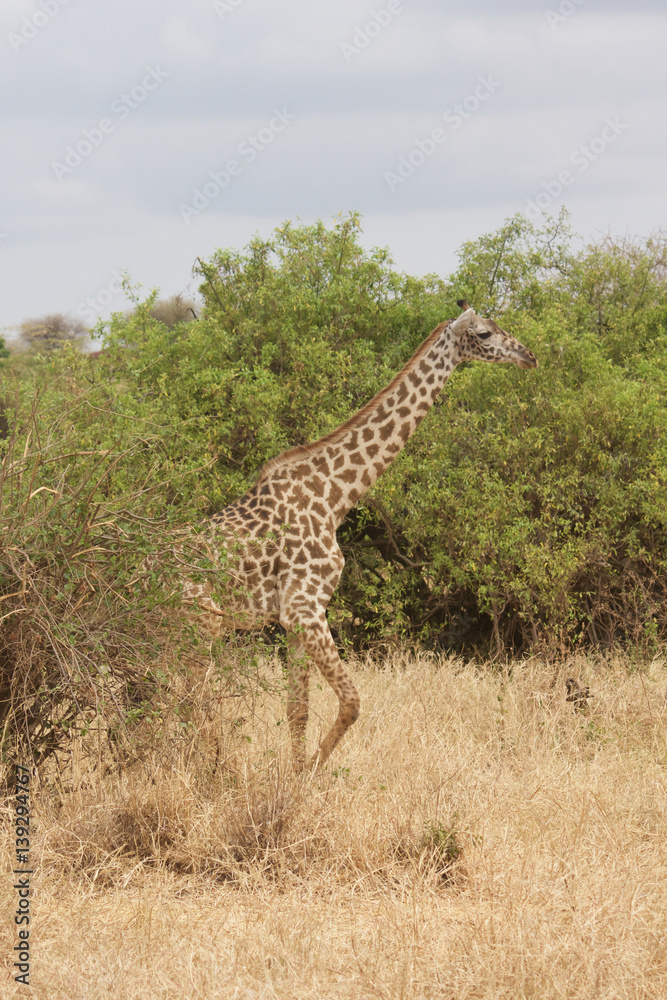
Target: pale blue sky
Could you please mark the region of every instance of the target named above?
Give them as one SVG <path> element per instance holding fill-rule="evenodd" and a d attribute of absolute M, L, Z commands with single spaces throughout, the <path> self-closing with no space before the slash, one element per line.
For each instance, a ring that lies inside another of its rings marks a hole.
<path fill-rule="evenodd" d="M 567 204 L 576 230 L 589 239 L 605 233 L 643 235 L 665 225 L 665 44 L 667 13 L 659 0 L 638 0 L 634 5 L 596 0 L 514 0 L 501 4 L 487 0 L 415 0 L 263 2 L 259 0 L 117 0 L 4 0 L 0 12 L 0 79 L 3 95 L 0 221 L 1 326 L 7 335 L 24 318 L 57 311 L 81 315 L 124 308 L 113 277 L 122 268 L 147 289 L 159 285 L 164 295 L 196 288 L 190 272 L 195 258 L 222 246 L 243 247 L 255 232 L 266 235 L 283 219 L 330 220 L 338 211 L 361 210 L 367 245 L 389 245 L 398 267 L 413 273 L 452 271 L 461 242 L 498 227 L 504 219 L 536 201 L 554 212 Z"/>

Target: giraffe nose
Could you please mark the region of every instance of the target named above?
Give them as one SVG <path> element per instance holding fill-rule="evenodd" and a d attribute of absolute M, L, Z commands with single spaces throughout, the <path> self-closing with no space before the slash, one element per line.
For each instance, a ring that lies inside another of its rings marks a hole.
<path fill-rule="evenodd" d="M 533 352 L 523 347 L 522 358 L 518 366 L 523 369 L 536 369 L 538 366 L 538 362 L 536 357 Z"/>

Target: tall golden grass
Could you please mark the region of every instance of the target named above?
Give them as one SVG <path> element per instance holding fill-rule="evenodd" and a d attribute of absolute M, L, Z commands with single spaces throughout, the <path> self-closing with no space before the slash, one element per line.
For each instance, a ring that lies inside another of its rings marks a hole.
<path fill-rule="evenodd" d="M 207 678 L 190 690 L 187 712 L 138 724 L 123 753 L 110 754 L 107 741 L 93 731 L 34 788 L 32 987 L 15 986 L 9 957 L 2 975 L 0 994 L 65 1000 L 270 997 L 284 1000 L 350 998 L 480 1000 L 507 998 L 619 1000 L 667 997 L 667 666 L 659 658 L 637 670 L 624 660 L 575 659 L 555 666 L 534 660 L 504 670 L 406 655 L 380 665 L 362 661 L 352 665 L 362 696 L 362 715 L 323 773 L 300 779 L 291 772 L 283 701 L 274 693 L 254 702 L 217 700 Z M 329 690 L 313 684 L 310 739 L 326 730 L 335 707 Z M 5 913 L 14 912 L 9 825 L 3 824 Z M 591 686 L 591 701 L 583 712 L 565 700 L 568 675 Z M 16 942 L 11 918 L 3 926 L 6 956 Z M 267 675 L 279 671 L 278 663 L 266 662 Z"/>

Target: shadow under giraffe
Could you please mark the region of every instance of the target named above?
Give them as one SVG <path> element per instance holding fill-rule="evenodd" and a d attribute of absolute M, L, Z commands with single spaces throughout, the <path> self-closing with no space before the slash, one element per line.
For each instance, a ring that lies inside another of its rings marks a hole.
<path fill-rule="evenodd" d="M 347 513 L 394 460 L 427 413 L 455 367 L 462 361 L 509 362 L 525 370 L 538 367 L 534 354 L 492 320 L 478 316 L 465 300 L 459 300 L 460 316 L 437 325 L 398 374 L 357 413 L 332 432 L 311 444 L 290 448 L 269 461 L 260 472 L 257 482 L 244 496 L 215 515 L 201 536 L 213 565 L 220 565 L 224 596 L 220 598 L 220 588 L 183 577 L 183 597 L 199 624 L 216 638 L 230 628 L 251 628 L 278 621 L 287 631 L 289 670 L 287 713 L 295 766 L 299 771 L 305 767 L 309 669 L 312 660 L 338 697 L 338 716 L 309 763 L 312 768 L 321 767 L 360 713 L 360 697 L 338 653 L 326 620 L 326 609 L 342 573 L 344 561 L 335 533 Z"/>

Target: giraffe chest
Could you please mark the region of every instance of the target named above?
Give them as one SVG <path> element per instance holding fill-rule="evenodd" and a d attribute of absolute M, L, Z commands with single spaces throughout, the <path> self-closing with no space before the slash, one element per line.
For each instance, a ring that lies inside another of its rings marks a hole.
<path fill-rule="evenodd" d="M 277 566 L 278 547 L 274 544 L 259 544 L 218 535 L 215 540 L 209 539 L 207 547 L 208 559 L 213 568 L 202 578 L 185 580 L 183 587 L 184 602 L 191 607 L 191 616 L 210 633 L 216 636 L 233 629 L 249 630 L 278 619 L 279 604 Z"/>
<path fill-rule="evenodd" d="M 185 582 L 184 597 L 198 617 L 199 624 L 216 635 L 230 628 L 251 629 L 267 622 L 279 620 L 281 611 L 288 603 L 308 601 L 314 606 L 328 603 L 340 575 L 342 559 L 335 535 L 335 526 L 329 511 L 296 480 L 285 483 L 278 482 L 251 492 L 213 518 L 204 542 L 213 571 L 204 578 L 190 579 Z"/>

